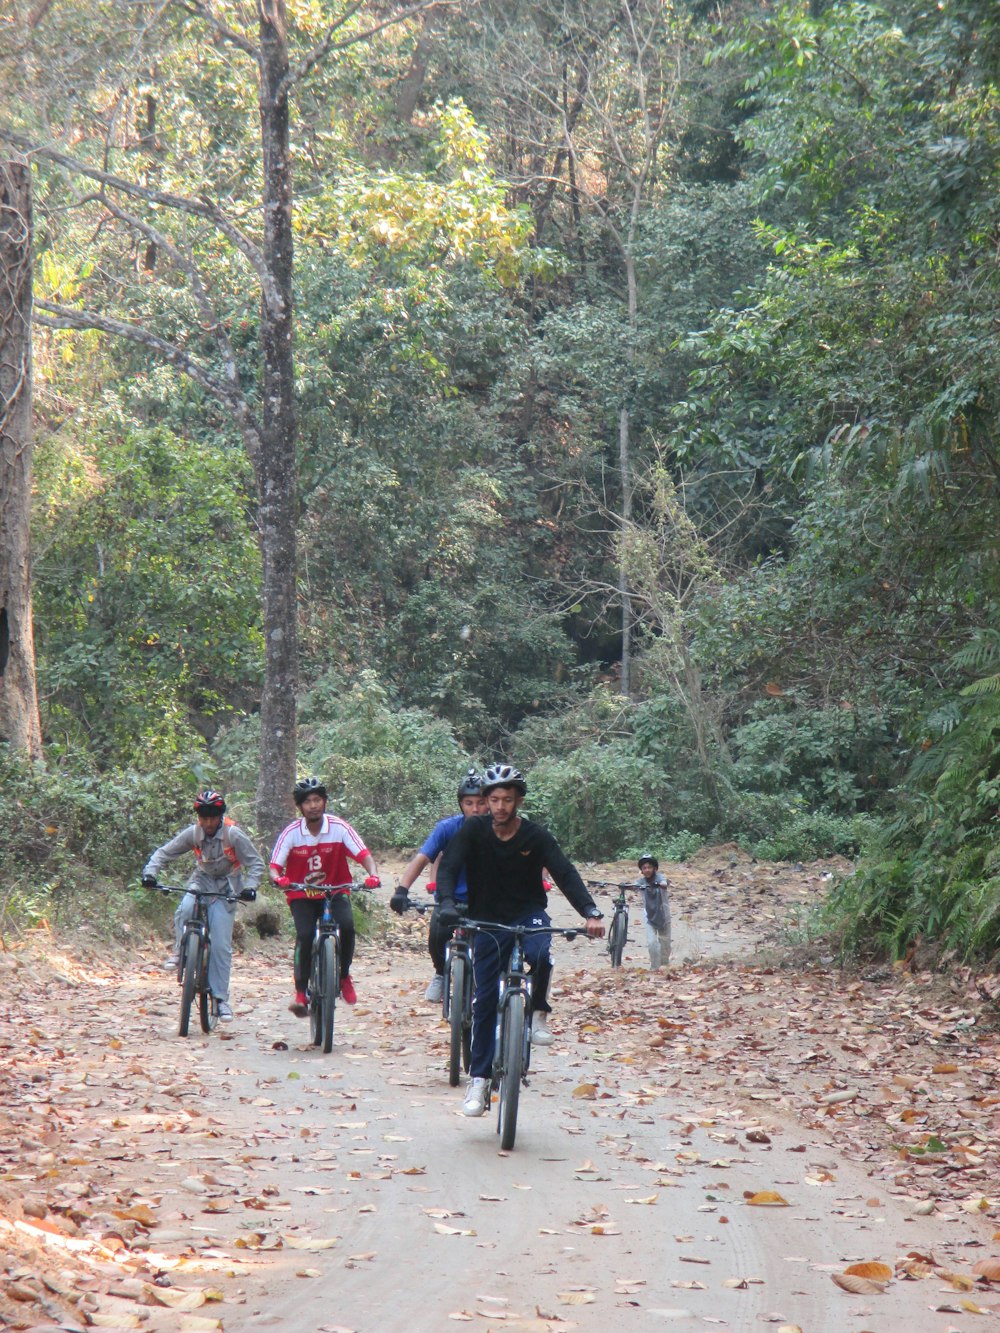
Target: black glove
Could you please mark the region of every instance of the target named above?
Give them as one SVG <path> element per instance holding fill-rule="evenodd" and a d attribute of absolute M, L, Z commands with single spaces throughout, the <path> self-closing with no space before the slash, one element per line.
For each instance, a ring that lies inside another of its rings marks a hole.
<path fill-rule="evenodd" d="M 143 874 L 141 880 L 142 887 L 151 888 L 159 887 L 155 876 L 147 874 Z"/>
<path fill-rule="evenodd" d="M 389 907 L 395 913 L 401 915 L 406 911 L 409 905 L 409 901 L 408 890 L 398 885 L 389 901 Z"/>
<path fill-rule="evenodd" d="M 461 920 L 461 915 L 453 899 L 445 899 L 439 903 L 437 910 L 438 926 L 444 930 L 458 925 Z"/>
<path fill-rule="evenodd" d="M 257 897 L 257 888 L 243 888 L 238 895 L 239 900 L 243 902 L 254 902 Z"/>

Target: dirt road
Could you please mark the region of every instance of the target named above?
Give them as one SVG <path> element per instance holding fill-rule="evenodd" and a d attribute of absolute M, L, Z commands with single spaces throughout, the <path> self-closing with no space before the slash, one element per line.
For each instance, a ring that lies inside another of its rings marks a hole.
<path fill-rule="evenodd" d="M 733 1333 L 767 1327 L 811 1333 L 937 1333 L 995 1324 L 1000 1296 L 972 1267 L 997 1253 L 995 1141 L 977 1121 L 978 1155 L 958 1187 L 939 1166 L 955 1146 L 943 1142 L 902 1157 L 892 1135 L 914 1134 L 922 1125 L 863 1113 L 874 1087 L 894 1087 L 890 1061 L 868 1004 L 819 1030 L 846 983 L 833 972 L 807 981 L 759 958 L 761 943 L 793 905 L 818 890 L 820 870 L 774 874 L 759 893 L 758 873 L 723 863 L 676 876 L 676 969 L 649 975 L 639 927 L 622 971 L 613 975 L 599 946 L 558 943 L 553 1047 L 537 1054 L 512 1153 L 499 1153 L 494 1116 L 467 1121 L 445 1076 L 445 1029 L 422 995 L 429 976 L 421 921 L 387 919 L 385 937 L 362 945 L 355 968 L 359 1005 L 339 1008 L 335 1050 L 326 1057 L 308 1045 L 307 1024 L 289 1014 L 289 941 L 257 946 L 235 964 L 235 1023 L 210 1037 L 176 1038 L 176 984 L 147 957 L 123 975 L 83 973 L 73 958 L 7 958 L 9 1004 L 0 1029 L 5 1087 L 0 1242 L 9 1249 L 0 1315 L 10 1327 L 195 1329 L 436 1333 L 462 1323 L 493 1330 L 697 1329 Z M 995 1075 L 996 1038 L 980 1033 L 949 1079 Z M 906 1107 L 919 1106 L 919 1051 L 909 1044 Z M 25 1008 L 16 997 L 45 979 L 47 1002 Z M 876 1044 L 859 1059 L 855 1026 Z"/>

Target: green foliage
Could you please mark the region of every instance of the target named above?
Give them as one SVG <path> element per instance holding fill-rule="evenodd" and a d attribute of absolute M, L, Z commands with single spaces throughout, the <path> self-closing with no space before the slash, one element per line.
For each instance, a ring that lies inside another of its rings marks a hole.
<path fill-rule="evenodd" d="M 299 768 L 322 774 L 329 788 L 331 809 L 341 811 L 370 845 L 383 848 L 412 846 L 421 843 L 436 822 L 457 809 L 456 785 L 472 761 L 461 749 L 448 725 L 426 711 L 401 706 L 392 692 L 370 668 L 351 681 L 332 671 L 316 683 L 302 701 Z"/>
<path fill-rule="evenodd" d="M 201 756 L 171 756 L 159 763 L 152 754 L 135 768 L 96 770 L 79 751 L 44 769 L 0 746 L 0 930 L 21 929 L 41 919 L 72 922 L 83 915 L 118 917 L 122 914 L 121 898 L 127 884 L 135 885 L 151 851 L 191 820 L 190 800 L 196 790 L 214 777 Z"/>
<path fill-rule="evenodd" d="M 170 762 L 202 745 L 200 731 L 211 736 L 220 716 L 253 697 L 260 659 L 258 555 L 246 518 L 245 463 L 241 455 L 207 443 L 188 445 L 164 429 L 140 427 L 113 412 L 69 453 L 58 436 L 40 444 L 38 479 L 47 504 L 38 537 L 34 579 L 39 679 L 44 697 L 44 723 L 52 750 L 85 744 L 102 763 L 118 766 L 131 762 L 139 747 L 151 763 Z"/>
<path fill-rule="evenodd" d="M 918 936 L 969 956 L 992 956 L 1000 949 L 1000 857 L 996 833 L 1000 794 L 1000 696 L 993 684 L 1000 662 L 1000 633 L 985 630 L 953 659 L 953 668 L 975 663 L 977 669 L 990 668 L 989 674 L 969 683 L 954 700 L 955 708 L 938 708 L 933 716 L 936 737 L 926 733 L 900 796 L 900 815 L 831 901 L 830 914 L 843 930 L 847 947 L 900 955 Z"/>
<path fill-rule="evenodd" d="M 667 804 L 668 784 L 659 769 L 619 741 L 601 745 L 587 744 L 563 759 L 540 759 L 527 774 L 530 791 L 526 812 L 548 826 L 568 854 L 591 860 L 613 859 L 623 847 L 637 844 L 654 845 L 663 837 L 662 811 Z"/>

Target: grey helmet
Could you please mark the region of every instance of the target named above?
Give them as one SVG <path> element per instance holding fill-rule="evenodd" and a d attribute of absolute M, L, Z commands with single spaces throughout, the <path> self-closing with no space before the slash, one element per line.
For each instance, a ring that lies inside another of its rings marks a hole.
<path fill-rule="evenodd" d="M 489 766 L 485 771 L 482 789 L 484 796 L 497 787 L 511 787 L 519 791 L 522 796 L 527 794 L 527 784 L 519 770 L 506 763 Z"/>
<path fill-rule="evenodd" d="M 477 797 L 482 794 L 483 782 L 483 776 L 474 768 L 470 768 L 459 785 L 457 795 L 459 802 L 466 797 L 473 796 Z"/>

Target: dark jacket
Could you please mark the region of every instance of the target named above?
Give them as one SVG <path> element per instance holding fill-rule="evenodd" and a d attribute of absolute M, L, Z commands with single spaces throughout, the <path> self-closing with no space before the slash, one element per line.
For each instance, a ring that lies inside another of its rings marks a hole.
<path fill-rule="evenodd" d="M 543 869 L 547 869 L 562 892 L 582 917 L 597 908 L 577 871 L 545 827 L 523 818 L 515 837 L 505 841 L 497 837 L 492 828 L 492 816 L 488 814 L 467 819 L 448 844 L 437 871 L 437 895 L 440 902 L 454 901 L 456 883 L 464 864 L 469 892 L 469 913 L 473 918 L 508 924 L 536 911 L 546 911 L 546 895 L 542 880 Z"/>

